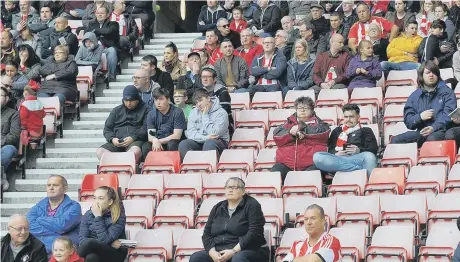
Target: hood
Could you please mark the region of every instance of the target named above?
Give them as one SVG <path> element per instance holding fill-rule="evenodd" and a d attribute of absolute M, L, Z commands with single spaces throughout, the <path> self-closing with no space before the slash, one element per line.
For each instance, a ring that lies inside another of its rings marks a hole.
<path fill-rule="evenodd" d="M 218 98 L 216 97 L 211 97 L 211 101 L 213 104 L 209 112 L 211 113 L 215 112 L 221 108 L 220 102 Z"/>
<path fill-rule="evenodd" d="M 224 85 L 217 83 L 214 86 L 214 88 L 212 92 L 207 91 L 209 92 L 208 93 L 212 96 L 219 90 L 222 89 L 226 89 L 226 87 Z"/>
<path fill-rule="evenodd" d="M 211 10 L 209 6 L 207 9 L 207 11 L 211 13 L 211 14 L 215 14 L 213 13 L 220 11 L 225 11 L 221 5 L 218 5 L 217 9 L 213 10 Z"/>
<path fill-rule="evenodd" d="M 97 35 L 96 37 L 95 33 L 91 32 L 88 32 L 84 34 L 83 42 L 88 39 L 89 40 L 93 43 L 95 47 L 98 45 Z"/>

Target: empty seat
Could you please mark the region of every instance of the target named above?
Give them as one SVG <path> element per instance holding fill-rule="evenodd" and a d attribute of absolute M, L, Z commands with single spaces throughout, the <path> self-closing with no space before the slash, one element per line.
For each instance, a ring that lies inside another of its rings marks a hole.
<path fill-rule="evenodd" d="M 444 141 L 425 141 L 420 149 L 418 160 L 418 164 L 441 164 L 446 165 L 446 168 L 450 170 L 452 164 L 454 164 L 457 153 L 457 148 L 455 140 L 448 140 Z"/>
<path fill-rule="evenodd" d="M 274 131 L 276 128 L 277 127 L 272 127 L 270 128 L 265 141 L 265 148 L 271 148 L 276 147 L 276 144 L 273 137 L 274 135 L 273 136 Z"/>
<path fill-rule="evenodd" d="M 225 149 L 220 157 L 219 163 L 217 167 L 218 172 L 244 172 L 246 176 L 248 172 L 252 172 L 254 168 L 254 150 L 250 149 L 235 149 L 231 150 L 229 149 Z"/>
<path fill-rule="evenodd" d="M 94 192 L 96 189 L 102 186 L 106 186 L 114 188 L 116 190 L 118 190 L 119 186 L 118 176 L 114 174 L 86 174 L 83 179 L 81 186 L 79 190 L 79 201 L 84 201 L 82 202 L 93 200 Z"/>
<path fill-rule="evenodd" d="M 38 97 L 37 99 L 42 103 L 45 112 L 45 116 L 43 119 L 43 124 L 46 125 L 46 134 L 57 134 L 59 131 L 61 139 L 63 136 L 63 129 L 62 125 L 63 121 L 63 114 L 61 114 L 62 110 L 58 97 Z"/>
<path fill-rule="evenodd" d="M 389 167 L 385 168 L 374 168 L 370 176 L 368 184 L 366 184 L 364 193 L 365 195 L 378 194 L 393 194 L 397 195 L 399 194 L 403 194 L 404 189 L 404 185 L 406 177 L 404 167 Z"/>
<path fill-rule="evenodd" d="M 198 211 L 198 213 L 195 222 L 195 228 L 204 228 L 205 225 L 208 220 L 209 215 L 214 206 L 225 199 L 224 197 L 219 198 L 215 197 L 216 198 L 210 198 L 203 200 Z"/>
<path fill-rule="evenodd" d="M 334 107 L 328 107 L 326 108 L 315 108 L 315 112 L 318 117 L 322 120 L 330 125 L 337 125 L 338 123 L 338 118 L 337 109 Z"/>
<path fill-rule="evenodd" d="M 255 165 L 254 166 L 254 170 L 255 172 L 264 171 L 270 171 L 272 167 L 276 162 L 276 148 L 265 148 L 261 150 L 260 150 L 256 159 Z"/>
<path fill-rule="evenodd" d="M 324 210 L 326 217 L 327 224 L 326 228 L 330 228 L 331 226 L 335 225 L 336 221 L 337 206 L 337 202 L 335 197 L 322 198 L 313 198 L 305 195 L 301 197 L 291 198 L 292 197 L 283 198 L 284 204 L 285 215 L 289 220 L 290 223 L 295 223 L 295 227 L 303 227 L 304 223 L 303 216 L 306 208 L 312 204 L 316 204 L 322 207 Z M 289 221 L 284 221 L 287 223 Z"/>
<path fill-rule="evenodd" d="M 367 172 L 364 168 L 363 170 L 358 170 L 350 172 L 336 172 L 332 181 L 332 184 L 328 186 L 328 196 L 333 196 L 337 194 L 342 195 L 349 195 L 349 194 L 358 196 L 364 194 L 364 188 L 368 180 Z"/>
<path fill-rule="evenodd" d="M 282 107 L 282 101 L 283 103 L 282 94 L 281 90 L 276 92 L 257 92 L 253 95 L 251 106 L 250 104 L 251 109 L 277 109 Z"/>
<path fill-rule="evenodd" d="M 417 85 L 417 79 L 418 75 L 417 74 L 417 70 L 413 69 L 415 70 L 391 70 L 388 75 L 387 79 L 385 83 L 385 86 L 402 86 L 400 85 L 406 86 L 408 85 L 413 86 Z"/>
<path fill-rule="evenodd" d="M 447 182 L 446 180 L 445 191 L 447 193 L 460 193 L 460 164 L 457 164 L 453 165 L 450 171 L 448 178 Z"/>
<path fill-rule="evenodd" d="M 389 123 L 404 122 L 404 106 L 406 105 L 394 104 L 390 104 L 392 105 L 388 105 L 385 110 L 384 115 L 383 121 L 388 124 Z"/>
<path fill-rule="evenodd" d="M 392 139 L 394 137 L 400 134 L 410 131 L 405 125 L 404 122 L 395 122 L 393 123 L 388 123 L 384 124 L 384 130 L 383 128 L 384 136 L 384 141 L 385 145 L 388 145 Z"/>
<path fill-rule="evenodd" d="M 337 106 L 342 107 L 343 105 L 347 104 L 349 100 L 349 96 L 348 91 L 347 89 L 321 89 L 317 99 L 316 104 L 319 107 L 332 107 Z"/>
<path fill-rule="evenodd" d="M 265 220 L 265 224 L 264 228 L 270 230 L 274 242 L 276 243 L 276 239 L 280 236 L 281 229 L 284 225 L 283 206 L 283 200 L 280 198 L 257 198 L 257 201 L 260 203 L 262 211 L 264 215 Z"/>
<path fill-rule="evenodd" d="M 216 198 L 216 197 L 220 199 L 224 196 L 225 192 L 225 184 L 228 179 L 233 177 L 237 177 L 242 178 L 241 173 L 235 173 L 227 172 L 225 173 L 214 173 L 209 175 L 206 180 L 204 184 L 202 192 L 203 198 L 204 199 L 212 198 Z"/>
<path fill-rule="evenodd" d="M 289 252 L 293 243 L 302 239 L 306 239 L 306 232 L 304 228 L 287 228 L 284 232 L 284 233 L 281 239 L 280 244 L 275 253 L 275 261 L 277 262 L 281 262 L 284 258 Z"/>
<path fill-rule="evenodd" d="M 366 250 L 366 231 L 362 228 L 332 228 L 329 232 L 332 236 L 336 237 L 339 241 L 341 246 L 341 253 L 343 258 L 349 257 L 351 259 L 349 261 L 359 261 L 364 259 L 364 255 Z"/>
<path fill-rule="evenodd" d="M 419 262 L 450 262 L 453 254 L 457 246 L 460 241 L 460 232 L 455 225 L 451 225 L 447 226 L 436 226 L 431 229 L 426 240 L 425 246 L 420 247 L 419 256 Z"/>
<path fill-rule="evenodd" d="M 414 254 L 414 244 L 415 244 L 412 226 L 380 226 L 375 231 L 372 237 L 371 244 L 367 251 L 366 261 L 412 261 Z M 388 260 L 382 260 L 384 256 Z"/>
<path fill-rule="evenodd" d="M 315 100 L 315 94 L 314 90 L 289 90 L 286 95 L 284 100 L 283 107 L 284 108 L 292 108 L 294 107 L 294 103 L 296 99 L 303 96 L 306 97 L 310 97 L 314 102 Z"/>
<path fill-rule="evenodd" d="M 231 109 L 234 110 L 248 110 L 250 107 L 250 94 L 247 92 L 243 93 L 230 93 L 231 101 Z"/>
<path fill-rule="evenodd" d="M 417 143 L 410 143 L 406 144 L 390 144 L 386 146 L 383 156 L 381 160 L 381 167 L 398 166 L 404 166 L 406 169 L 406 173 L 408 174 L 411 167 L 416 164 L 418 155 L 418 150 Z"/>
<path fill-rule="evenodd" d="M 431 206 L 429 206 L 427 226 L 428 233 L 433 226 L 442 226 L 451 224 L 456 224 L 456 220 L 460 215 L 460 194 L 456 194 L 452 193 L 450 194 L 440 193 L 435 197 L 434 201 Z"/>
<path fill-rule="evenodd" d="M 416 191 L 425 194 L 431 194 L 436 195 L 439 193 L 444 191 L 446 176 L 446 170 L 445 166 L 441 165 L 435 165 L 431 166 L 416 166 L 412 167 L 408 176 L 405 186 L 404 190 L 404 194 L 412 194 Z"/>
<path fill-rule="evenodd" d="M 440 69 L 440 75 L 442 80 L 445 81 L 449 79 L 454 78 L 454 75 L 453 68 L 442 68 L 444 69 Z"/>
<path fill-rule="evenodd" d="M 130 262 L 155 261 L 155 262 L 166 261 L 173 258 L 173 235 L 170 229 L 146 229 L 144 230 L 140 230 L 135 234 L 134 240 L 138 242 L 135 248 L 129 249 L 128 260 Z"/>
<path fill-rule="evenodd" d="M 181 173 L 196 172 L 204 172 L 209 173 L 216 172 L 217 158 L 217 154 L 215 150 L 210 150 L 208 151 L 188 151 L 185 156 L 182 163 L 181 168 Z"/>
<path fill-rule="evenodd" d="M 154 213 L 154 206 L 152 201 L 148 199 L 136 199 L 134 200 L 123 200 L 123 205 L 125 210 L 126 218 L 126 222 L 127 228 L 140 228 L 144 229 L 151 228 L 153 220 Z"/>
<path fill-rule="evenodd" d="M 294 195 L 309 195 L 312 197 L 322 197 L 322 180 L 321 173 L 318 169 L 314 171 L 289 171 L 285 179 L 284 184 L 282 191 L 282 197 L 294 197 Z"/>
<path fill-rule="evenodd" d="M 111 173 L 131 175 L 136 173 L 136 162 L 134 152 L 105 152 L 102 156 L 100 160 L 99 166 L 98 173 Z"/>
<path fill-rule="evenodd" d="M 164 190 L 164 199 L 169 199 L 179 197 L 182 199 L 186 198 L 194 200 L 196 204 L 201 197 L 202 187 L 202 178 L 201 174 L 197 173 L 191 173 L 187 174 L 171 174 L 167 183 Z"/>
<path fill-rule="evenodd" d="M 382 106 L 383 99 L 383 95 L 382 88 L 378 86 L 377 87 L 361 88 L 355 88 L 352 92 L 350 98 L 349 103 L 353 103 L 359 105 L 370 105 L 372 108 L 374 115 L 376 116 Z"/>
<path fill-rule="evenodd" d="M 378 124 L 371 124 L 367 125 L 362 125 L 363 127 L 367 127 L 371 129 L 373 132 L 377 142 L 377 144 L 380 148 L 381 144 L 381 139 L 380 135 L 379 126 Z"/>
<path fill-rule="evenodd" d="M 252 128 L 257 127 L 261 127 L 265 129 L 266 130 L 268 130 L 268 110 L 264 109 L 260 110 L 242 110 L 237 112 L 236 117 L 236 128 L 241 127 Z"/>
<path fill-rule="evenodd" d="M 250 172 L 247 176 L 245 183 L 245 189 L 248 194 L 254 197 L 258 197 L 259 198 L 263 197 L 276 198 L 281 196 L 281 176 L 280 172 Z"/>
<path fill-rule="evenodd" d="M 388 86 L 386 89 L 385 97 L 383 101 L 385 107 L 390 104 L 405 104 L 409 96 L 415 91 L 417 87 L 415 86 Z"/>
<path fill-rule="evenodd" d="M 373 229 L 374 225 L 379 225 L 380 221 L 380 215 L 379 196 L 337 196 L 337 208 L 336 225 L 339 227 L 358 227 L 366 229 L 366 236 L 371 236 Z"/>
<path fill-rule="evenodd" d="M 180 167 L 181 159 L 179 151 L 162 151 L 158 152 L 150 151 L 145 159 L 141 174 L 160 173 L 179 173 Z"/>
<path fill-rule="evenodd" d="M 270 127 L 282 125 L 287 121 L 287 119 L 295 113 L 295 110 L 293 109 L 277 109 L 275 110 L 270 110 L 269 113 L 269 125 Z"/>
<path fill-rule="evenodd" d="M 130 180 L 127 189 L 125 193 L 125 198 L 129 200 L 132 199 L 139 199 L 137 198 L 146 199 L 151 199 L 154 203 L 154 207 L 156 208 L 163 196 L 164 183 L 163 174 L 153 174 L 149 175 L 133 175 Z"/>
<path fill-rule="evenodd" d="M 257 151 L 265 147 L 265 130 L 262 128 L 253 128 L 251 129 L 237 128 L 234 132 L 232 139 L 229 144 L 229 148 L 233 149 L 234 148 L 240 148 L 242 149 L 249 148 L 257 150 Z"/>
<path fill-rule="evenodd" d="M 202 237 L 203 231 L 202 229 L 185 229 L 182 233 L 177 246 L 174 257 L 174 262 L 184 262 L 189 261 L 190 256 L 194 253 L 199 251 L 204 250 L 204 248 L 201 237 Z"/>

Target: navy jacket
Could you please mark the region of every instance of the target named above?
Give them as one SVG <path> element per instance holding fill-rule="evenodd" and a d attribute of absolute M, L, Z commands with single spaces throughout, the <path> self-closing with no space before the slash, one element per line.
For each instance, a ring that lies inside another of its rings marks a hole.
<path fill-rule="evenodd" d="M 447 87 L 445 83 L 441 81 L 433 93 L 429 93 L 419 88 L 412 93 L 409 97 L 404 108 L 404 122 L 407 128 L 413 130 L 420 130 L 428 126 L 432 126 L 435 132 L 439 130 L 445 130 L 451 121 L 449 114 L 457 107 L 456 98 L 454 92 L 451 88 Z M 422 120 L 420 115 L 424 110 L 434 109 L 434 118 L 426 121 Z"/>
<path fill-rule="evenodd" d="M 299 64 L 296 58 L 292 58 L 287 64 L 287 85 L 290 91 L 294 89 L 294 88 L 302 90 L 306 90 L 314 85 L 313 80 L 313 70 L 315 61 L 311 59 L 306 61 L 307 65 L 299 75 L 297 78 L 297 73 Z"/>
<path fill-rule="evenodd" d="M 270 80 L 274 79 L 278 81 L 281 87 L 286 86 L 286 72 L 287 64 L 286 57 L 281 53 L 276 50 L 274 55 L 272 59 L 271 65 L 270 67 L 276 68 L 269 71 L 268 69 L 263 67 L 263 59 L 266 54 L 263 53 L 253 59 L 251 67 L 251 74 L 257 79 L 262 78 Z M 258 83 L 256 81 L 255 85 Z"/>
<path fill-rule="evenodd" d="M 126 217 L 123 206 L 121 209 L 121 213 L 119 218 L 115 224 L 112 224 L 112 219 L 110 211 L 106 211 L 102 216 L 95 217 L 91 210 L 88 210 L 85 214 L 82 219 L 80 228 L 79 239 L 80 243 L 84 240 L 90 238 L 95 239 L 107 245 L 111 245 L 115 240 L 120 239 L 126 239 L 125 226 L 126 221 Z"/>
<path fill-rule="evenodd" d="M 452 262 L 460 262 L 460 243 L 459 243 L 455 251 Z"/>

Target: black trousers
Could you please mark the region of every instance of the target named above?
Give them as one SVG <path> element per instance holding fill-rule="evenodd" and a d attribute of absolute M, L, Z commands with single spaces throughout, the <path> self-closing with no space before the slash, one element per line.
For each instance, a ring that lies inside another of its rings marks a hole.
<path fill-rule="evenodd" d="M 269 261 L 269 254 L 268 249 L 262 248 L 257 249 L 259 250 L 245 250 L 241 251 L 236 254 L 229 260 L 226 262 L 265 262 Z M 203 250 L 202 251 L 196 252 L 192 255 L 189 261 L 190 262 L 213 262 L 212 258 L 209 255 L 207 251 Z"/>
<path fill-rule="evenodd" d="M 77 252 L 79 256 L 85 259 L 85 262 L 124 262 L 127 254 L 127 250 L 123 248 L 116 249 L 109 245 L 104 244 L 97 240 L 89 238 L 82 241 L 79 247 Z"/>
<path fill-rule="evenodd" d="M 286 177 L 288 172 L 293 170 L 281 163 L 277 163 L 272 167 L 271 172 L 280 172 L 282 180 L 282 184 L 284 185 L 284 181 Z M 315 167 L 317 166 L 312 165 L 300 171 L 308 171 L 319 170 Z"/>
<path fill-rule="evenodd" d="M 180 140 L 170 140 L 167 144 L 163 144 L 162 146 L 164 151 L 177 151 L 179 146 Z M 152 152 L 152 143 L 147 141 L 148 142 L 144 142 L 142 146 L 142 152 L 144 159 L 151 150 Z"/>
<path fill-rule="evenodd" d="M 410 131 L 400 134 L 396 136 L 391 140 L 391 144 L 396 144 L 415 143 L 415 141 L 418 145 L 418 147 L 421 147 L 424 142 L 427 141 L 439 141 L 444 140 L 446 132 L 445 130 L 441 130 L 431 133 L 428 137 L 421 136 L 419 131 Z"/>
<path fill-rule="evenodd" d="M 454 140 L 456 141 L 456 145 L 459 146 L 460 144 L 460 127 L 454 127 L 447 130 L 445 136 L 445 140 Z"/>

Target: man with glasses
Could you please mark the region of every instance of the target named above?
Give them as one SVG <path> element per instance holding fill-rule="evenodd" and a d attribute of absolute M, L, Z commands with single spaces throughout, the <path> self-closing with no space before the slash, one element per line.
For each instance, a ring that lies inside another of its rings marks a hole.
<path fill-rule="evenodd" d="M 300 27 L 300 33 L 301 39 L 307 40 L 310 57 L 311 59 L 315 59 L 318 53 L 317 51 L 319 46 L 320 41 L 321 39 L 314 38 L 313 32 L 314 28 L 314 25 L 309 23 L 310 24 L 302 24 Z"/>
<path fill-rule="evenodd" d="M 10 217 L 8 223 L 8 232 L 1 240 L 1 258 L 2 262 L 28 261 L 31 262 L 44 262 L 48 261 L 46 249 L 44 244 L 30 233 L 29 223 L 27 219 L 24 215 L 15 214 Z"/>
<path fill-rule="evenodd" d="M 151 108 L 153 107 L 154 103 L 152 93 L 154 89 L 160 88 L 159 84 L 150 79 L 149 73 L 147 70 L 143 69 L 137 69 L 132 78 L 133 80 L 133 84 L 137 89 L 140 95 L 143 102 Z M 169 99 L 169 94 L 168 97 Z"/>
<path fill-rule="evenodd" d="M 241 46 L 235 49 L 233 54 L 242 57 L 246 62 L 248 66 L 252 65 L 252 62 L 255 57 L 263 53 L 263 49 L 262 45 L 257 44 L 254 40 L 254 34 L 252 30 L 248 28 L 243 30 L 242 30 L 240 35 L 241 39 Z"/>
<path fill-rule="evenodd" d="M 220 43 L 223 43 L 224 39 L 229 39 L 235 48 L 237 48 L 241 46 L 240 34 L 237 32 L 230 29 L 229 25 L 229 21 L 225 18 L 220 18 L 217 23 L 217 28 L 219 32 L 218 38 Z"/>
<path fill-rule="evenodd" d="M 293 43 L 289 43 L 288 41 L 289 39 L 289 35 L 286 31 L 282 30 L 278 30 L 276 33 L 275 38 L 275 45 L 278 50 L 278 52 L 280 52 L 285 56 L 287 61 L 289 61 L 291 58 Z"/>
<path fill-rule="evenodd" d="M 165 88 L 170 91 L 171 96 L 174 89 L 174 85 L 171 76 L 168 72 L 165 72 L 158 68 L 157 65 L 158 62 L 156 57 L 152 55 L 147 55 L 143 57 L 142 56 L 141 64 L 140 68 L 148 71 L 151 80 L 152 80 L 160 85 L 160 87 Z"/>

